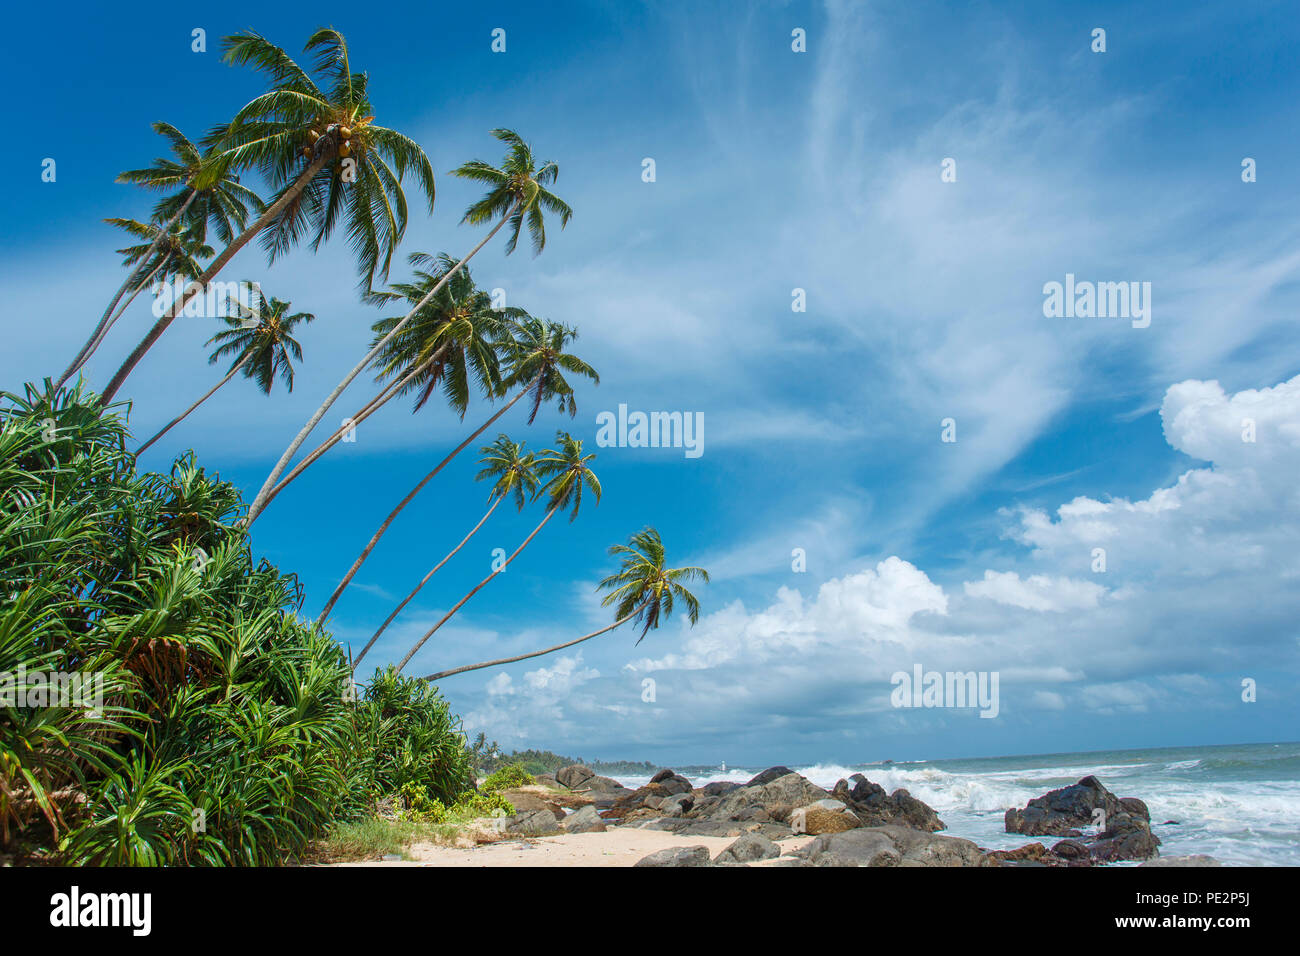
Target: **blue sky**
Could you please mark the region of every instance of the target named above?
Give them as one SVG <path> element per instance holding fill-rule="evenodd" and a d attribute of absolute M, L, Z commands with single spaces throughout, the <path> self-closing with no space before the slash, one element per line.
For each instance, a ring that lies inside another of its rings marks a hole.
<path fill-rule="evenodd" d="M 479 236 L 457 222 L 476 190 L 445 173 L 470 158 L 499 159 L 489 128 L 514 127 L 562 170 L 556 188 L 576 213 L 537 260 L 492 244 L 471 263 L 475 280 L 534 313 L 578 326 L 577 352 L 601 372 L 572 421 L 548 411 L 529 429 L 519 406 L 493 428 L 542 448 L 565 426 L 594 450 L 606 497 L 571 524 L 555 520 L 415 658 L 413 674 L 547 646 L 607 623 L 592 586 L 609 568 L 604 549 L 649 523 L 661 530 L 674 564 L 703 564 L 714 573 L 696 629 L 675 620 L 634 648 L 634 633 L 617 631 L 566 653 L 447 680 L 442 688 L 468 725 L 510 746 L 673 762 L 833 762 L 1292 739 L 1297 725 L 1300 357 L 1294 346 L 1298 271 L 1295 20 L 1284 5 L 970 4 L 497 4 L 478 6 L 316 4 L 305 15 L 262 4 L 227 4 L 209 15 L 139 3 L 130 15 L 75 5 L 14 11 L 5 55 L 14 75 L 34 78 L 20 142 L 4 152 L 3 266 L 10 318 L 0 368 L 6 388 L 62 370 L 122 278 L 107 215 L 146 215 L 150 199 L 112 179 L 163 151 L 148 124 L 165 119 L 197 137 L 261 90 L 257 77 L 219 62 L 218 37 L 252 27 L 296 53 L 316 25 L 338 26 L 370 80 L 378 120 L 419 140 L 439 175 L 435 215 L 412 217 L 401 251 L 464 252 Z M 379 310 L 359 304 L 345 243 L 298 251 L 271 268 L 250 248 L 227 271 L 315 314 L 294 393 L 266 398 L 238 380 L 151 450 L 143 463 L 158 469 L 186 448 L 251 493 L 320 398 L 362 352 Z M 391 504 L 489 412 L 478 400 L 462 423 L 444 409 L 390 406 L 280 497 L 255 528 L 255 549 L 303 578 L 313 616 Z M 358 648 L 401 596 L 481 517 L 487 496 L 466 453 L 425 491 L 372 556 L 333 616 L 336 635 Z M 127 383 L 135 432 L 147 436 L 217 379 L 201 348 L 213 330 L 196 318 L 177 323 Z M 377 659 L 393 660 L 535 525 L 539 509 L 499 511 L 385 635 Z M 924 669 L 1000 673 L 1000 715 L 890 707 L 891 673 Z M 1152 283 L 1152 324 L 1139 330 L 1122 318 L 1045 318 L 1042 286 L 1065 278 Z M 706 450 L 595 448 L 596 415 L 618 408 L 703 412 Z M 101 387 L 152 320 L 141 301 L 87 367 Z M 369 396 L 361 379 L 330 415 L 335 422 Z M 208 53 L 190 52 L 192 28 L 207 30 Z M 1258 681 L 1258 702 L 1241 702 L 1242 678 Z M 40 182 L 42 158 L 57 160 L 57 182 Z M 807 30 L 807 53 L 791 51 L 792 29 Z M 1241 181 L 1242 158 L 1256 160 L 1258 182 Z M 1106 29 L 1107 52 L 1091 52 L 1093 28 Z M 495 27 L 506 29 L 506 53 L 490 52 Z M 1256 442 L 1240 441 L 1244 417 L 1257 421 Z M 807 311 L 791 311 L 793 289 L 806 290 Z M 957 442 L 940 441 L 945 418 L 956 421 Z M 1106 547 L 1106 572 L 1093 571 L 1093 548 Z M 943 159 L 956 160 L 956 182 L 941 181 Z M 791 571 L 794 548 L 806 551 L 806 572 Z"/>

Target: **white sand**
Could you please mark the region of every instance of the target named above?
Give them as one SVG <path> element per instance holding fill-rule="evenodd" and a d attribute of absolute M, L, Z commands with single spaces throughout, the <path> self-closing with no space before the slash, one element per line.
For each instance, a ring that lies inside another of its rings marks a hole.
<path fill-rule="evenodd" d="M 452 847 L 421 843 L 411 846 L 406 852 L 413 860 L 364 862 L 337 864 L 344 866 L 445 866 L 476 867 L 631 866 L 646 855 L 671 847 L 708 846 L 711 858 L 735 841 L 736 837 L 712 837 L 681 835 L 655 830 L 630 828 L 612 828 L 604 832 L 569 834 L 537 838 L 507 840 L 470 847 Z M 806 835 L 778 841 L 784 855 L 811 840 Z"/>

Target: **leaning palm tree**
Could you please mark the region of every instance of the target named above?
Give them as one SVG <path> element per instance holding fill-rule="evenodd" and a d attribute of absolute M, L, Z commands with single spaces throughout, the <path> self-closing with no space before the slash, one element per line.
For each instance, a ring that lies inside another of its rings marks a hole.
<path fill-rule="evenodd" d="M 699 601 L 682 583 L 697 580 L 709 583 L 708 571 L 700 567 L 667 568 L 663 543 L 656 529 L 648 527 L 630 537 L 628 545 L 613 545 L 608 553 L 621 558 L 621 570 L 599 582 L 598 589 L 611 591 L 602 599 L 602 606 L 616 605 L 614 623 L 578 638 L 534 652 L 467 665 L 429 675 L 425 680 L 432 681 L 456 674 L 515 662 L 541 656 L 584 642 L 614 629 L 633 619 L 642 624 L 640 642 L 651 629 L 656 629 L 673 611 L 677 600 L 685 604 L 691 625 L 698 623 Z"/>
<path fill-rule="evenodd" d="M 293 360 L 302 361 L 302 347 L 292 334 L 297 325 L 314 321 L 315 315 L 306 312 L 290 313 L 291 304 L 274 297 L 267 299 L 257 288 L 248 307 L 240 306 L 241 315 L 224 317 L 227 327 L 205 343 L 218 345 L 209 358 L 209 364 L 215 364 L 227 357 L 234 356 L 234 361 L 226 375 L 200 398 L 172 420 L 135 452 L 137 457 L 196 409 L 241 371 L 245 377 L 252 379 L 263 393 L 269 395 L 278 374 L 287 391 L 292 392 L 294 377 Z"/>
<path fill-rule="evenodd" d="M 249 522 L 253 521 L 267 505 L 270 496 L 293 457 L 311 432 L 350 384 L 428 301 L 505 225 L 510 224 L 512 232 L 506 248 L 507 255 L 513 252 L 521 229 L 526 223 L 536 255 L 542 251 L 546 240 L 543 210 L 559 215 L 562 229 L 573 215 L 570 207 L 547 189 L 558 178 L 558 165 L 548 161 L 537 167 L 530 147 L 513 130 L 495 129 L 492 134 L 510 147 L 500 169 L 477 159 L 453 171 L 453 175 L 489 184 L 490 192 L 467 210 L 461 222 L 476 225 L 498 220 L 481 241 L 435 284 L 401 321 L 395 323 L 387 333 L 335 387 L 291 442 L 265 481 L 249 509 Z"/>
<path fill-rule="evenodd" d="M 432 167 L 422 149 L 404 134 L 374 124 L 366 74 L 352 71 L 345 39 L 338 31 L 327 27 L 314 33 L 304 49 L 316 55 L 315 77 L 267 39 L 251 31 L 225 39 L 225 61 L 250 66 L 269 77 L 270 89 L 243 107 L 229 123 L 215 129 L 206 143 L 223 162 L 236 172 L 256 167 L 276 191 L 274 199 L 258 219 L 226 246 L 200 278 L 197 287 L 204 287 L 241 248 L 261 233 L 272 261 L 312 232 L 312 249 L 319 248 L 344 218 L 365 288 L 370 288 L 376 274 L 384 275 L 407 224 L 407 200 L 401 183 L 408 171 L 414 175 L 432 212 L 435 191 Z M 162 316 L 119 369 L 102 396 L 106 404 L 184 306 L 184 301 Z"/>
<path fill-rule="evenodd" d="M 512 441 L 502 433 L 493 444 L 480 449 L 484 456 L 479 463 L 486 465 L 476 476 L 475 480 L 495 479 L 489 497 L 489 506 L 485 514 L 463 539 L 427 573 L 410 593 L 396 607 L 371 638 L 353 662 L 353 671 L 390 624 L 438 571 L 466 544 L 491 516 L 503 500 L 513 497 L 517 510 L 522 511 L 528 496 L 536 490 L 538 484 L 533 453 L 523 453 L 524 443 Z"/>
<path fill-rule="evenodd" d="M 567 508 L 571 509 L 570 522 L 576 520 L 580 507 L 584 488 L 590 490 L 599 505 L 601 494 L 600 484 L 589 463 L 596 457 L 595 453 L 583 455 L 581 441 L 564 432 L 557 432 L 558 449 L 546 449 L 536 461 L 538 479 L 546 479 L 534 497 L 547 496 L 547 510 L 541 521 L 506 560 L 466 595 L 421 637 L 396 667 L 398 674 L 432 635 L 481 589 L 509 565 L 533 539 L 557 512 Z"/>
<path fill-rule="evenodd" d="M 123 256 L 123 265 L 135 267 L 135 275 L 143 277 L 132 287 L 130 296 L 115 313 L 105 330 L 105 335 L 140 293 L 158 283 L 165 285 L 173 279 L 194 279 L 203 272 L 203 260 L 211 258 L 215 251 L 205 243 L 199 231 L 193 225 L 179 225 L 167 233 L 153 223 L 144 223 L 134 219 L 111 217 L 104 221 L 125 231 L 131 239 L 141 240 L 116 250 Z"/>
<path fill-rule="evenodd" d="M 445 254 L 436 259 L 422 252 L 409 257 L 415 267 L 437 262 L 441 271 L 432 272 L 416 268 L 417 282 L 395 284 L 391 291 L 368 294 L 369 301 L 386 302 L 396 298 L 415 303 L 423 301 L 429 285 L 442 285 L 436 296 L 417 309 L 412 321 L 393 339 L 387 334 L 401 318 L 384 318 L 374 325 L 376 343 L 387 340 L 378 357 L 380 366 L 377 381 L 391 380 L 278 482 L 266 499 L 266 507 L 288 485 L 338 443 L 349 430 L 361 424 L 394 398 L 418 390 L 414 411 L 420 411 L 440 384 L 450 406 L 463 419 L 469 403 L 472 379 L 490 397 L 498 392 L 501 378 L 497 353 L 498 342 L 507 337 L 512 323 L 529 317 L 519 308 L 493 309 L 490 295 L 475 287 L 467 269 L 458 270 L 449 283 L 440 284 L 441 277 L 457 265 Z"/>
<path fill-rule="evenodd" d="M 187 231 L 200 242 L 206 242 L 207 229 L 210 223 L 222 243 L 230 243 L 237 232 L 245 229 L 249 208 L 260 213 L 265 206 L 254 191 L 242 185 L 221 158 L 206 155 L 174 126 L 159 121 L 152 127 L 169 142 L 174 157 L 156 158 L 153 166 L 123 172 L 117 178 L 118 182 L 135 184 L 153 190 L 180 190 L 162 199 L 156 206 L 152 216 L 153 241 L 138 258 L 136 268 L 129 272 L 92 334 L 56 385 L 60 387 L 80 369 L 100 345 L 116 318 L 114 312 L 122 297 L 133 290 L 132 299 L 149 283 L 148 264 L 166 237 L 176 229 Z"/>
<path fill-rule="evenodd" d="M 175 279 L 194 279 L 203 272 L 202 260 L 211 258 L 215 251 L 203 242 L 193 226 L 181 224 L 166 230 L 152 222 L 144 223 L 134 219 L 111 217 L 104 221 L 124 230 L 133 238 L 143 240 L 117 250 L 124 258 L 124 265 L 132 267 L 128 282 L 130 295 L 102 322 L 55 386 L 61 387 L 84 366 L 114 326 L 141 293 L 156 286 L 160 289 Z"/>
<path fill-rule="evenodd" d="M 591 366 L 566 351 L 569 345 L 578 336 L 575 329 L 530 316 L 513 329 L 516 334 L 500 343 L 510 365 L 510 373 L 501 381 L 501 390 L 518 389 L 514 396 L 420 480 L 386 517 L 328 600 L 318 619 L 318 624 L 322 625 L 352 579 L 399 514 L 452 459 L 527 394 L 533 397 L 533 409 L 528 421 L 532 425 L 541 403 L 556 399 L 562 411 L 567 410 L 572 418 L 576 413 L 576 398 L 565 373 L 582 375 L 599 384 L 599 376 Z"/>
<path fill-rule="evenodd" d="M 435 257 L 425 253 L 414 253 L 408 258 L 415 271 L 416 281 L 394 284 L 390 291 L 374 294 L 374 301 L 385 302 L 397 300 L 418 305 L 432 286 L 438 285 L 445 274 L 451 277 L 416 313 L 395 338 L 388 335 L 402 320 L 397 317 L 385 318 L 374 324 L 375 344 L 384 343 L 376 357 L 377 381 L 403 379 L 391 397 L 416 391 L 415 412 L 424 406 L 440 385 L 448 404 L 463 420 L 472 390 L 471 380 L 491 396 L 500 386 L 499 362 L 494 344 L 504 338 L 510 322 L 517 323 L 529 317 L 522 308 L 495 309 L 490 293 L 475 286 L 468 267 L 457 269 L 457 262 L 445 253 Z"/>

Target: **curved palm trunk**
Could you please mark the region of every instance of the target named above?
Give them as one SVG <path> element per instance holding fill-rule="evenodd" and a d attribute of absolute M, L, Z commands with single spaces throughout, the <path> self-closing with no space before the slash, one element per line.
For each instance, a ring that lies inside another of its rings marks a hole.
<path fill-rule="evenodd" d="M 174 418 L 156 434 L 136 450 L 135 457 L 139 456 L 173 427 L 184 419 L 217 391 L 232 379 L 235 375 L 250 359 L 252 355 L 245 355 L 221 380 L 206 393 L 178 416 Z"/>
<path fill-rule="evenodd" d="M 531 385 L 522 390 L 504 406 L 493 415 L 442 460 L 437 466 L 424 476 L 390 513 L 374 534 L 331 596 L 317 620 L 317 625 L 321 626 L 340 597 L 371 552 L 399 514 L 419 493 L 430 480 L 458 454 L 507 411 L 528 391 Z"/>
<path fill-rule="evenodd" d="M 401 673 L 405 666 L 431 636 L 483 587 L 504 570 L 531 541 L 556 512 L 557 508 L 553 506 L 547 512 L 539 524 L 506 560 L 500 569 L 492 572 L 453 607 L 417 642 L 397 666 L 396 673 Z"/>
<path fill-rule="evenodd" d="M 293 201 L 300 195 L 310 181 L 333 156 L 332 151 L 326 150 L 312 162 L 276 202 L 271 206 L 247 229 L 224 249 L 194 282 L 190 283 L 180 301 L 174 304 L 156 323 L 119 368 L 102 395 L 102 404 L 108 404 L 133 370 L 193 297 L 204 290 L 231 258 L 268 225 Z"/>
<path fill-rule="evenodd" d="M 444 345 L 424 364 L 412 369 L 404 376 L 385 387 L 365 404 L 346 424 L 342 424 L 330 437 L 310 453 L 283 479 L 271 490 L 263 504 L 262 513 L 285 487 L 339 442 L 346 433 L 363 422 L 395 397 L 405 385 L 424 369 L 437 362 L 449 347 Z M 243 527 L 250 527 L 255 517 L 251 514 Z"/>
<path fill-rule="evenodd" d="M 411 319 L 478 251 L 482 249 L 520 207 L 517 202 L 510 212 L 463 258 L 439 280 L 429 292 L 363 358 L 336 386 L 286 449 L 264 483 L 249 509 L 248 523 L 251 524 L 265 507 L 272 491 L 297 451 L 328 410 L 348 386 L 369 364 L 382 349 Z"/>
<path fill-rule="evenodd" d="M 353 672 L 384 631 L 391 623 L 428 582 L 436 572 L 442 568 L 474 535 L 488 519 L 503 499 L 503 495 L 496 495 L 491 506 L 480 520 L 462 540 L 459 544 L 431 569 L 409 594 L 405 599 L 400 602 L 371 638 L 354 661 L 352 666 Z"/>
<path fill-rule="evenodd" d="M 180 209 L 160 230 L 157 236 L 137 266 L 129 273 L 127 278 L 118 290 L 92 334 L 57 382 L 56 389 L 61 388 L 85 363 L 99 346 L 111 326 L 116 320 L 113 314 L 118 303 L 131 287 L 133 282 L 143 267 L 157 250 L 163 239 L 187 210 L 197 196 L 197 191 L 192 190 L 190 195 Z M 147 279 L 136 288 L 135 294 L 131 296 L 132 302 L 141 288 L 147 286 L 149 280 Z"/>
<path fill-rule="evenodd" d="M 442 671 L 425 677 L 426 682 L 465 672 L 510 663 L 545 655 L 584 642 L 616 628 L 627 622 L 639 612 L 639 607 L 626 616 L 605 627 L 579 638 L 544 649 L 526 654 L 483 662 Z"/>
<path fill-rule="evenodd" d="M 118 309 L 111 319 L 94 340 L 89 351 L 81 362 L 77 364 L 76 371 L 81 371 L 125 312 L 144 290 L 148 288 L 154 278 L 164 271 L 165 263 L 159 263 L 134 289 L 129 297 Z"/>

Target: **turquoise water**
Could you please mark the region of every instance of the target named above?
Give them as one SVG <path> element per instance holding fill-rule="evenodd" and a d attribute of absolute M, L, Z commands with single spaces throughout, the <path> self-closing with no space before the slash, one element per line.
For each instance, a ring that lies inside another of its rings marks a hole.
<path fill-rule="evenodd" d="M 948 827 L 946 834 L 968 838 L 987 848 L 1010 848 L 1033 840 L 1002 831 L 1005 809 L 1024 805 L 1029 799 L 1093 773 L 1118 796 L 1142 798 L 1151 810 L 1153 829 L 1163 842 L 1161 855 L 1209 854 L 1230 865 L 1300 865 L 1300 742 L 1108 751 L 880 764 L 791 766 L 818 785 L 828 787 L 858 771 L 890 791 L 902 787 L 935 808 Z M 711 780 L 746 781 L 763 767 L 678 767 L 696 786 Z M 648 777 L 620 776 L 626 786 L 643 784 Z"/>

